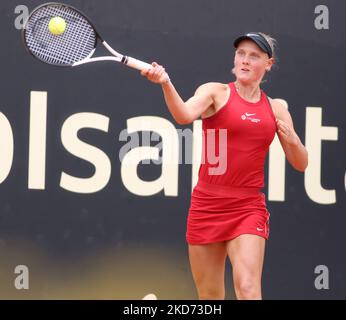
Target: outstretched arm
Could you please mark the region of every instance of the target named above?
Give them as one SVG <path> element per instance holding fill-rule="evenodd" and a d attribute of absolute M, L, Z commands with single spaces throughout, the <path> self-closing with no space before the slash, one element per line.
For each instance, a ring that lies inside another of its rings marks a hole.
<path fill-rule="evenodd" d="M 204 84 L 197 89 L 193 97 L 184 102 L 169 79 L 165 69 L 161 66 L 154 62 L 153 64 L 153 68 L 143 71 L 141 74 L 154 83 L 161 84 L 166 104 L 170 112 L 178 124 L 188 124 L 199 118 L 204 111 L 214 104 L 211 86 L 208 84 Z"/>
<path fill-rule="evenodd" d="M 290 114 L 288 110 L 278 101 L 272 98 L 271 101 L 277 125 L 277 131 L 278 137 L 285 153 L 288 161 L 295 169 L 299 171 L 304 172 L 308 164 L 308 154 L 306 149 L 299 138 L 294 129 L 293 122 Z"/>

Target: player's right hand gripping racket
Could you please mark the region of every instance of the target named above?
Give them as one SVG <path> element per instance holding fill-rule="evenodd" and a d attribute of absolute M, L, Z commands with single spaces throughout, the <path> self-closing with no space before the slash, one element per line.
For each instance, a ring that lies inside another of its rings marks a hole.
<path fill-rule="evenodd" d="M 118 62 L 138 70 L 145 70 L 153 67 L 149 64 L 144 62 L 121 54 L 116 51 L 105 42 L 97 32 L 88 18 L 76 9 L 68 5 L 60 3 L 47 3 L 38 7 L 32 11 L 22 31 L 22 36 L 25 46 L 32 55 L 41 61 L 52 65 L 61 66 L 75 66 L 98 61 L 104 61 L 108 60 Z M 52 33 L 49 28 L 49 24 L 52 18 L 58 17 L 64 19 L 66 26 L 61 34 L 57 35 Z M 96 49 L 98 42 L 101 42 L 104 46 L 113 56 L 92 57 Z"/>

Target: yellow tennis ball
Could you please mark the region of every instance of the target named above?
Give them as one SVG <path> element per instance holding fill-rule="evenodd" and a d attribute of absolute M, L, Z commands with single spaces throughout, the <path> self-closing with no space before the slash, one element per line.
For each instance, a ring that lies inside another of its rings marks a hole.
<path fill-rule="evenodd" d="M 66 26 L 66 20 L 60 17 L 53 17 L 50 21 L 48 27 L 49 31 L 54 35 L 61 35 L 65 32 Z"/>

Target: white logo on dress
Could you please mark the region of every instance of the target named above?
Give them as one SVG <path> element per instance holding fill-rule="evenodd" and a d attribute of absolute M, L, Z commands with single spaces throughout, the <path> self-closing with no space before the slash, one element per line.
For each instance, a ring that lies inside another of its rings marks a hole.
<path fill-rule="evenodd" d="M 261 228 L 263 229 L 257 227 L 257 231 L 261 232 L 265 229 Z"/>
<path fill-rule="evenodd" d="M 252 122 L 257 123 L 261 121 L 262 120 L 255 118 L 253 118 L 251 117 L 256 115 L 255 113 L 253 114 L 247 113 L 247 112 L 241 116 L 241 119 L 245 121 L 246 120 L 248 120 Z"/>

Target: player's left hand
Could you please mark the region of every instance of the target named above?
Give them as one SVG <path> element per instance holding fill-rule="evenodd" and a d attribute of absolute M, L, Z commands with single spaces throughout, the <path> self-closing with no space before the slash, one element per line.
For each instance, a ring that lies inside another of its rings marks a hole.
<path fill-rule="evenodd" d="M 276 119 L 277 129 L 277 133 L 281 139 L 282 138 L 286 143 L 291 144 L 296 144 L 297 142 L 297 136 L 294 130 L 285 122 L 279 119 Z"/>

